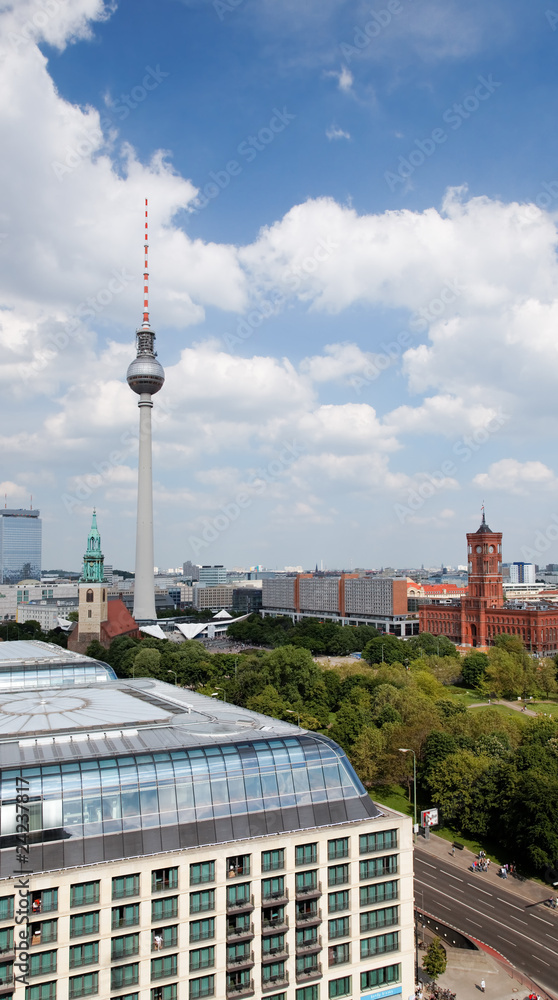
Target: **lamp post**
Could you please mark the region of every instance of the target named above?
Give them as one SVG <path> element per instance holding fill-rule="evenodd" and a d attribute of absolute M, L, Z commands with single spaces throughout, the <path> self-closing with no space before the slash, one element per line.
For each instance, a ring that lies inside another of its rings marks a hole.
<path fill-rule="evenodd" d="M 224 690 L 222 687 L 218 687 L 211 695 L 212 698 L 219 698 L 219 692 L 222 692 L 224 696 Z M 223 696 L 223 701 L 225 700 Z"/>
<path fill-rule="evenodd" d="M 173 674 L 174 676 L 174 680 L 175 686 L 179 686 L 177 684 L 177 672 L 169 669 L 167 672 L 169 674 Z"/>
<path fill-rule="evenodd" d="M 300 714 L 298 711 L 290 710 L 286 710 L 287 714 L 290 714 L 297 715 L 297 723 L 300 728 Z"/>
<path fill-rule="evenodd" d="M 400 752 L 405 753 L 409 753 L 409 752 L 413 754 L 413 788 L 414 810 L 414 820 L 413 833 L 417 824 L 417 810 L 416 787 L 416 754 L 414 750 L 410 748 L 398 748 Z"/>
<path fill-rule="evenodd" d="M 383 664 L 384 660 L 384 644 L 381 644 L 381 661 Z"/>

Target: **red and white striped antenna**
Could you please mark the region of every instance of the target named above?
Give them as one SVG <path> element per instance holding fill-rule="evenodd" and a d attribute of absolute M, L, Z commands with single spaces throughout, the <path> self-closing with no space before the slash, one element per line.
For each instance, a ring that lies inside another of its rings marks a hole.
<path fill-rule="evenodd" d="M 144 301 L 143 324 L 145 326 L 149 326 L 148 297 L 148 281 L 149 277 L 148 268 L 148 200 L 146 197 L 145 202 L 145 222 L 144 245 Z"/>

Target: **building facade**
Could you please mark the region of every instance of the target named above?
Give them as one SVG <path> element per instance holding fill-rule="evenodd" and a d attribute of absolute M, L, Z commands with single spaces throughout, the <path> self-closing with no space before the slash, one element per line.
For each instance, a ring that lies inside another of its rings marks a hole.
<path fill-rule="evenodd" d="M 222 585 L 208 586 L 195 584 L 192 589 L 192 599 L 193 607 L 197 610 L 217 610 L 233 607 L 233 594 L 235 588 L 231 585 Z"/>
<path fill-rule="evenodd" d="M 42 524 L 39 510 L 13 509 L 0 509 L 0 584 L 15 584 L 25 579 L 40 579 L 41 571 Z"/>
<path fill-rule="evenodd" d="M 167 684 L 145 679 L 73 686 L 69 694 L 51 688 L 28 695 L 23 706 L 16 691 L 5 697 L 9 709 L 0 732 L 2 823 L 0 842 L 0 938 L 3 981 L 18 1000 L 71 1000 L 92 996 L 133 1000 L 185 1000 L 266 997 L 270 1000 L 333 1000 L 337 998 L 407 996 L 415 989 L 411 820 L 371 802 L 342 750 L 326 737 Z M 21 911 L 16 832 L 18 796 L 29 802 L 28 864 L 25 868 L 28 920 L 18 920 Z M 27 985 L 14 979 L 14 941 L 21 941 L 21 924 L 29 930 Z"/>
<path fill-rule="evenodd" d="M 227 584 L 227 573 L 226 568 L 222 565 L 204 565 L 199 568 L 199 573 L 198 578 L 199 582 L 212 587 Z"/>
<path fill-rule="evenodd" d="M 477 532 L 467 534 L 469 582 L 467 596 L 455 601 L 442 601 L 419 605 L 420 632 L 426 631 L 436 635 L 444 635 L 457 644 L 467 647 L 484 647 L 493 644 L 495 637 L 500 633 L 516 634 L 522 638 L 528 651 L 540 655 L 548 655 L 558 651 L 558 609 L 542 600 L 532 602 L 504 600 L 502 576 L 502 533 L 490 531 L 483 513 L 482 522 Z"/>

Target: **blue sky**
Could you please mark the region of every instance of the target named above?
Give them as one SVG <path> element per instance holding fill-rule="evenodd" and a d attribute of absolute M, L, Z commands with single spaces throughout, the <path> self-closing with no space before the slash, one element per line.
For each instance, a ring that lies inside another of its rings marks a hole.
<path fill-rule="evenodd" d="M 556 227 L 558 196 L 557 102 L 558 11 L 543 4 L 394 0 L 373 5 L 342 0 L 298 3 L 238 0 L 71 0 L 5 0 L 0 9 L 0 120 L 4 137 L 0 195 L 0 335 L 3 347 L 0 489 L 9 505 L 25 505 L 31 493 L 44 518 L 44 565 L 79 566 L 92 506 L 97 506 L 107 562 L 133 567 L 137 407 L 124 379 L 141 315 L 142 198 L 150 203 L 151 317 L 167 379 L 154 408 L 155 551 L 159 567 L 178 566 L 185 559 L 239 566 L 325 565 L 335 567 L 464 563 L 464 533 L 476 526 L 483 499 L 491 526 L 504 532 L 504 558 L 558 562 L 553 515 L 558 512 L 558 471 L 555 457 L 558 290 Z"/>

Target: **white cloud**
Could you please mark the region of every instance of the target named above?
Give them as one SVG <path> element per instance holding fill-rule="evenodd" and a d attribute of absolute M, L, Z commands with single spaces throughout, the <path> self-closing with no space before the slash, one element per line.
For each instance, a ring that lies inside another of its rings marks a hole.
<path fill-rule="evenodd" d="M 352 72 L 348 68 L 347 66 L 343 65 L 339 71 L 332 70 L 325 73 L 326 77 L 333 77 L 337 79 L 339 89 L 343 92 L 347 94 L 351 92 L 354 79 Z"/>
<path fill-rule="evenodd" d="M 488 472 L 477 474 L 473 480 L 473 484 L 485 490 L 496 490 L 519 495 L 528 495 L 543 490 L 555 491 L 558 486 L 558 480 L 552 470 L 541 461 L 531 461 L 521 462 L 512 458 L 506 458 L 498 461 L 490 465 Z"/>
<path fill-rule="evenodd" d="M 350 141 L 351 137 L 350 133 L 332 124 L 326 131 L 326 135 L 329 140 L 333 140 L 346 139 Z"/>

